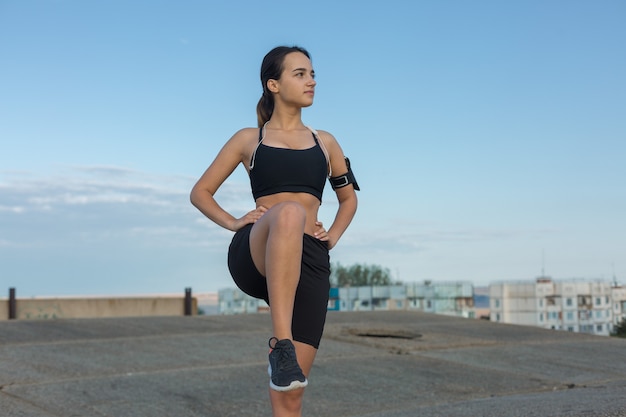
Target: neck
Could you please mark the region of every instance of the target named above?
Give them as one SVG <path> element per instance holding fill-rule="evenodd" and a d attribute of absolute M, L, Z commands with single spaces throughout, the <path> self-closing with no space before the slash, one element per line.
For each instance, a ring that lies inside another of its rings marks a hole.
<path fill-rule="evenodd" d="M 305 127 L 302 121 L 301 116 L 301 108 L 295 109 L 275 109 L 268 123 L 267 122 L 267 127 L 272 129 L 289 130 L 294 130 L 301 129 Z"/>

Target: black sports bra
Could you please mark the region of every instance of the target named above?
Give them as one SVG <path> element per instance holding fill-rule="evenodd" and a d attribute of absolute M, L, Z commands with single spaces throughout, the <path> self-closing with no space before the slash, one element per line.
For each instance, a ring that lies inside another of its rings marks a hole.
<path fill-rule="evenodd" d="M 259 141 L 251 159 L 249 176 L 251 184 L 252 193 L 255 200 L 261 197 L 282 192 L 298 192 L 311 194 L 318 198 L 321 204 L 323 191 L 328 173 L 328 162 L 325 154 L 316 135 L 312 132 L 315 142 L 314 146 L 307 149 L 298 150 L 268 146 L 262 143 L 264 130 L 262 127 L 259 131 Z"/>

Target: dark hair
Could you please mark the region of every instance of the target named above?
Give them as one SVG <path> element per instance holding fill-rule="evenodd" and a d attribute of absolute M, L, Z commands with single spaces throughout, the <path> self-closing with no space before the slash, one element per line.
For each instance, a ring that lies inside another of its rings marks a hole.
<path fill-rule="evenodd" d="M 283 67 L 285 57 L 290 53 L 295 52 L 300 52 L 310 59 L 310 55 L 306 49 L 296 46 L 278 46 L 266 54 L 262 62 L 260 74 L 263 92 L 262 96 L 257 105 L 257 111 L 258 127 L 262 127 L 271 117 L 274 109 L 274 99 L 272 94 L 268 88 L 267 83 L 270 79 L 279 80 L 284 68 Z"/>

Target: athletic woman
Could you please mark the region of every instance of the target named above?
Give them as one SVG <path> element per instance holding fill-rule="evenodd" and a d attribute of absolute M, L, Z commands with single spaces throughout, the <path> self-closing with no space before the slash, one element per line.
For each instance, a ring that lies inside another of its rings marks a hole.
<path fill-rule="evenodd" d="M 309 54 L 304 48 L 280 46 L 265 55 L 261 68 L 262 96 L 257 106 L 258 128 L 245 128 L 235 133 L 224 146 L 191 191 L 191 202 L 206 216 L 220 226 L 235 232 L 228 254 L 228 266 L 235 282 L 241 290 L 252 296 L 263 299 L 269 303 L 273 334 L 269 342 L 270 399 L 274 417 L 301 416 L 303 392 L 323 333 L 329 294 L 329 250 L 335 246 L 349 225 L 356 211 L 358 186 L 338 141 L 329 133 L 305 127 L 301 117 L 302 109 L 313 104 L 316 85 L 315 76 Z M 214 199 L 214 194 L 241 162 L 249 174 L 256 208 L 238 218 L 223 210 Z M 332 224 L 327 230 L 317 218 L 326 179 L 330 181 L 338 200 L 338 209 Z"/>

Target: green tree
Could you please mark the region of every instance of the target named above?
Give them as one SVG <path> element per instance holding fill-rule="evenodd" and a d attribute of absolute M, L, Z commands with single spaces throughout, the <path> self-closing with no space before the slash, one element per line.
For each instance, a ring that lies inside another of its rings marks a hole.
<path fill-rule="evenodd" d="M 613 331 L 611 334 L 611 336 L 623 338 L 626 338 L 626 319 L 622 319 L 617 325 L 616 324 Z"/>
<path fill-rule="evenodd" d="M 379 286 L 398 284 L 398 282 L 393 282 L 389 268 L 384 268 L 379 265 L 355 264 L 348 267 L 344 266 L 339 263 L 333 263 L 331 266 L 331 275 L 330 277 L 331 285 L 339 287 L 350 286 L 368 286 L 372 285 Z"/>

